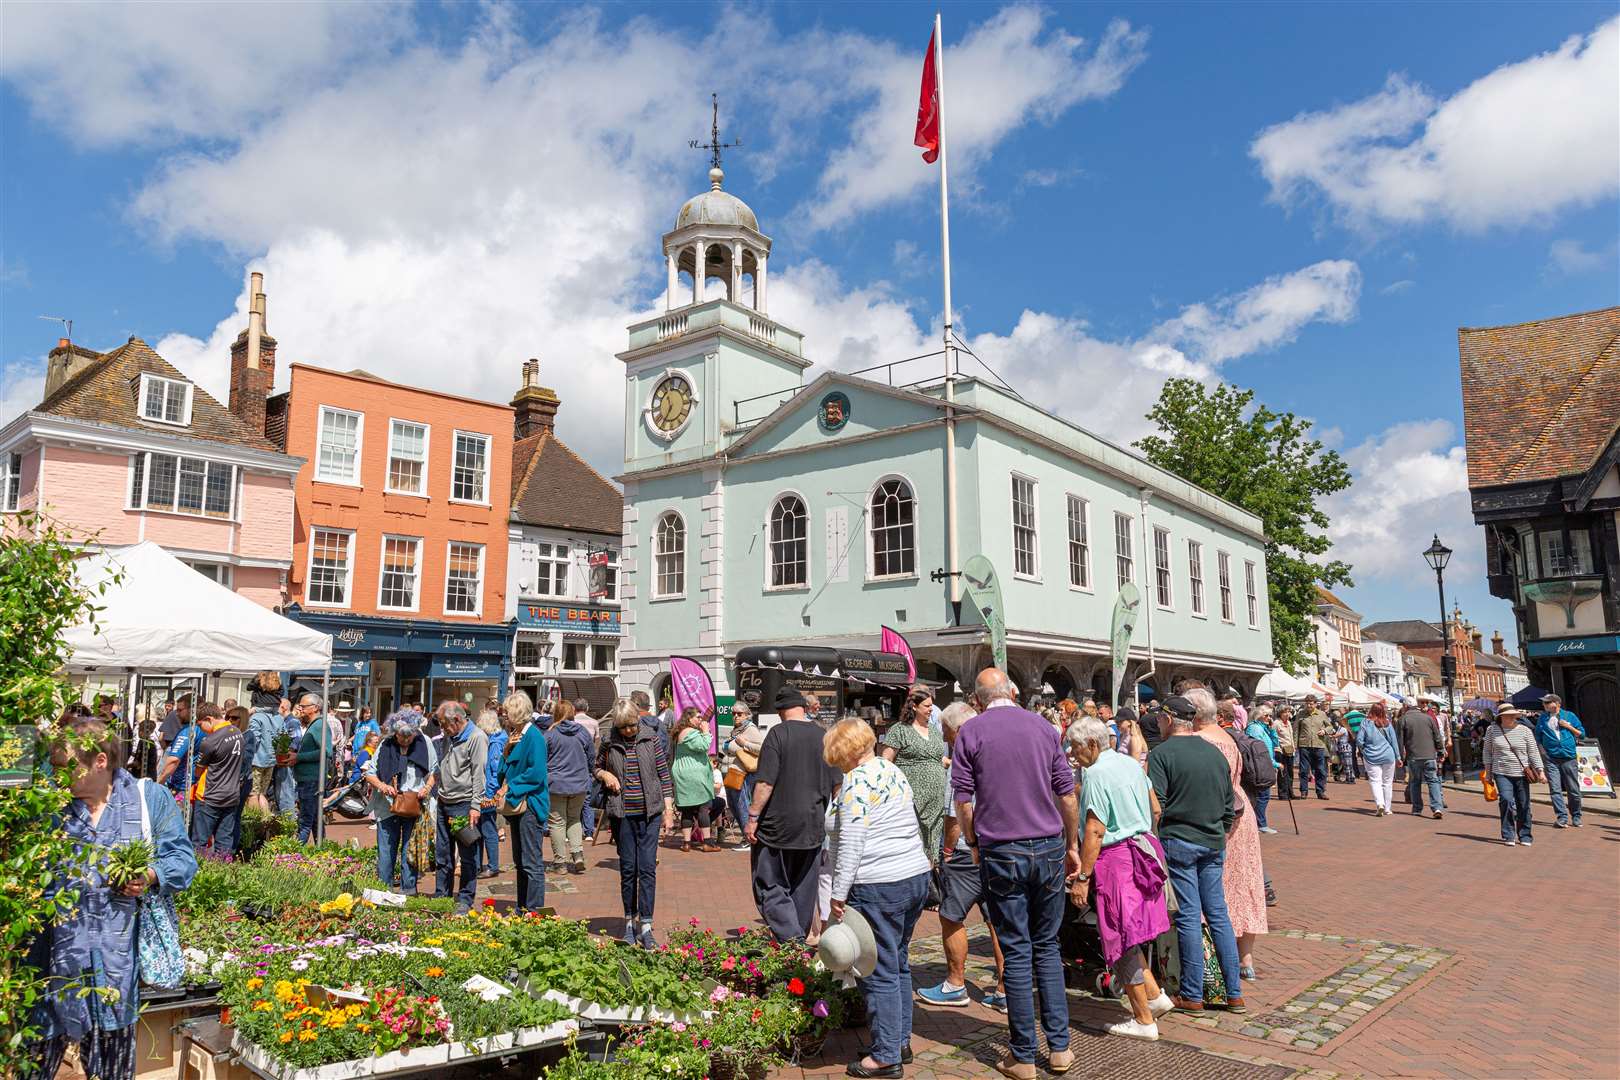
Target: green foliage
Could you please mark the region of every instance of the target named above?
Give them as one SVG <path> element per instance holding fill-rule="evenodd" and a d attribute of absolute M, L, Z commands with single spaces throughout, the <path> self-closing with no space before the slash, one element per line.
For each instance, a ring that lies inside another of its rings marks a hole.
<path fill-rule="evenodd" d="M 95 595 L 77 582 L 71 568 L 76 552 L 55 522 L 26 510 L 8 518 L 8 530 L 0 539 L 0 724 L 11 731 L 8 748 L 25 747 L 33 729 L 55 719 L 70 693 L 60 674 L 68 655 L 63 636 L 69 628 L 94 619 L 96 597 L 112 584 L 103 585 Z M 77 902 L 73 892 L 53 890 L 53 869 L 76 858 L 76 845 L 59 830 L 60 814 L 70 801 L 71 769 L 51 770 L 42 744 L 34 757 L 32 784 L 0 789 L 0 961 L 0 1075 L 9 1075 L 25 1065 L 24 1046 L 34 1035 L 29 1016 L 45 991 L 41 973 L 24 962 L 30 942 Z"/>
<path fill-rule="evenodd" d="M 1276 663 L 1290 670 L 1302 670 L 1311 654 L 1311 617 L 1316 601 L 1315 587 L 1351 584 L 1350 566 L 1342 561 L 1323 559 L 1332 546 L 1325 532 L 1330 522 L 1318 502 L 1350 485 L 1349 469 L 1339 455 L 1309 435 L 1312 423 L 1254 402 L 1254 392 L 1222 384 L 1211 390 L 1195 379 L 1169 379 L 1148 416 L 1160 432 L 1136 442 L 1149 461 L 1259 516 L 1264 524 L 1266 565 L 1273 652 Z"/>
<path fill-rule="evenodd" d="M 103 872 L 110 887 L 119 889 L 145 876 L 155 856 L 152 845 L 144 839 L 137 839 L 121 845 L 111 850 L 106 858 Z"/>

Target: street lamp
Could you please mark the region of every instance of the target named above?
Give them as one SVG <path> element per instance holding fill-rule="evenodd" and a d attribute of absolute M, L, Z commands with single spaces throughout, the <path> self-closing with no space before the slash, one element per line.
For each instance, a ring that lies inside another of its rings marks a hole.
<path fill-rule="evenodd" d="M 1436 533 L 1430 546 L 1423 554 L 1426 561 L 1436 573 L 1441 615 L 1442 650 L 1440 656 L 1441 673 L 1447 692 L 1448 715 L 1454 715 L 1454 684 L 1456 660 L 1451 654 L 1451 637 L 1449 631 L 1449 619 L 1444 601 L 1443 572 L 1453 552 L 1441 543 Z"/>

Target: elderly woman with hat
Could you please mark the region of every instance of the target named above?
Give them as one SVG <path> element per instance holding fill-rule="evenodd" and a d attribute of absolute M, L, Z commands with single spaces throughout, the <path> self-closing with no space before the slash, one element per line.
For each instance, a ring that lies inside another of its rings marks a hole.
<path fill-rule="evenodd" d="M 875 735 L 865 720 L 849 717 L 825 733 L 823 760 L 846 774 L 836 802 L 836 838 L 831 910 L 834 920 L 843 919 L 849 906 L 859 910 L 871 927 L 876 944 L 875 966 L 860 979 L 873 1041 L 868 1053 L 848 1066 L 846 1074 L 856 1077 L 900 1077 L 910 1050 L 912 988 L 909 955 L 910 938 L 927 898 L 931 865 L 922 840 L 912 789 L 904 774 L 888 759 L 874 755 Z"/>
<path fill-rule="evenodd" d="M 1095 911 L 1104 958 L 1124 988 L 1133 1018 L 1110 1026 L 1112 1034 L 1151 1040 L 1158 1039 L 1157 1018 L 1174 1006 L 1147 968 L 1142 946 L 1170 930 L 1165 888 L 1168 876 L 1164 852 L 1152 830 L 1159 807 L 1144 771 L 1133 758 L 1113 750 L 1109 732 L 1100 719 L 1087 715 L 1076 720 L 1064 735 L 1069 755 L 1082 769 L 1081 797 L 1082 833 L 1079 874 L 1071 883 L 1071 891 L 1085 898 Z"/>
<path fill-rule="evenodd" d="M 1497 709 L 1495 721 L 1488 726 L 1483 742 L 1484 771 L 1492 776 L 1499 792 L 1498 801 L 1502 841 L 1508 846 L 1532 846 L 1531 811 L 1529 784 L 1540 780 L 1544 774 L 1544 763 L 1532 729 L 1518 721 L 1526 713 L 1505 700 Z"/>
<path fill-rule="evenodd" d="M 416 888 L 416 873 L 408 854 L 409 843 L 432 791 L 437 761 L 430 743 L 420 735 L 421 716 L 407 709 L 390 714 L 385 724 L 387 736 L 364 766 L 362 778 L 374 791 L 372 810 L 377 822 L 378 877 L 386 885 L 394 882 L 397 859 L 398 878 L 405 894 L 413 894 Z"/>

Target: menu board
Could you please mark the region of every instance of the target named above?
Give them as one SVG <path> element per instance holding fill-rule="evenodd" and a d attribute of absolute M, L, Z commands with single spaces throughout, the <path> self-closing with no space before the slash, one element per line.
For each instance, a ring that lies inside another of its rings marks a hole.
<path fill-rule="evenodd" d="M 1577 750 L 1577 763 L 1579 770 L 1580 793 L 1584 795 L 1601 794 L 1614 795 L 1612 776 L 1601 754 L 1600 747 L 1596 746 L 1578 745 Z"/>

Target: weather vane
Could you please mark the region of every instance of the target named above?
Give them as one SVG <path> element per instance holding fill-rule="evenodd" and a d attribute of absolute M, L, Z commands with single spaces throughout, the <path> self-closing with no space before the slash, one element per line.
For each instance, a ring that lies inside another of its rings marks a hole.
<path fill-rule="evenodd" d="M 736 138 L 734 142 L 721 143 L 718 127 L 718 111 L 717 94 L 711 94 L 713 114 L 710 143 L 701 143 L 696 140 L 690 140 L 688 145 L 692 148 L 709 151 L 711 155 L 712 167 L 716 169 L 721 168 L 722 149 L 741 148 L 743 144 L 741 138 Z"/>

